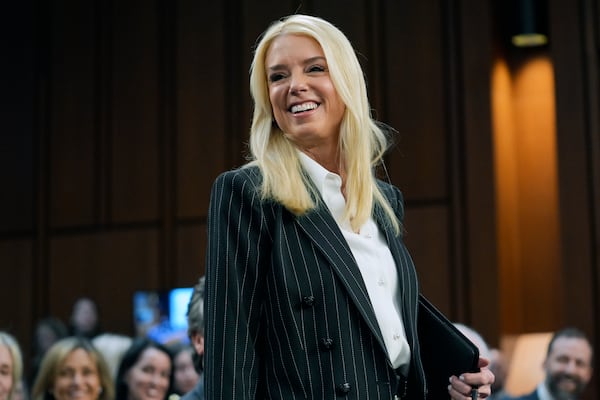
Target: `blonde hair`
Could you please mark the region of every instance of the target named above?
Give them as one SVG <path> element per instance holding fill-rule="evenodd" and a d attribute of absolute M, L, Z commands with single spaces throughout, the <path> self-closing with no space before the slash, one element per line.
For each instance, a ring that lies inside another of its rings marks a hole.
<path fill-rule="evenodd" d="M 387 137 L 371 116 L 364 75 L 351 43 L 341 31 L 330 23 L 320 18 L 304 15 L 292 15 L 273 23 L 262 35 L 256 47 L 250 73 L 250 91 L 254 101 L 254 111 L 250 135 L 250 148 L 253 164 L 258 165 L 263 175 L 262 197 L 275 199 L 296 215 L 301 215 L 315 207 L 310 187 L 303 173 L 295 147 L 273 122 L 272 107 L 269 97 L 265 58 L 273 39 L 286 34 L 300 35 L 312 38 L 321 46 L 328 64 L 331 80 L 346 108 L 340 128 L 339 147 L 347 174 L 345 219 L 349 220 L 353 230 L 358 230 L 372 214 L 374 203 L 381 205 L 395 231 L 399 234 L 400 224 L 388 202 L 377 187 L 374 171 L 388 147 Z"/>
<path fill-rule="evenodd" d="M 0 346 L 6 347 L 9 353 L 12 360 L 12 385 L 10 390 L 8 394 L 8 400 L 11 400 L 16 388 L 18 384 L 21 380 L 23 368 L 22 357 L 21 351 L 18 343 L 16 339 L 11 335 L 5 332 L 0 332 Z"/>
<path fill-rule="evenodd" d="M 84 350 L 93 360 L 97 368 L 102 391 L 97 400 L 114 400 L 115 389 L 112 376 L 108 367 L 103 357 L 99 352 L 87 339 L 80 337 L 68 337 L 58 341 L 52 345 L 44 356 L 41 363 L 39 371 L 33 386 L 31 400 L 56 400 L 51 390 L 58 375 L 59 368 L 66 358 L 74 351 L 78 349 Z"/>

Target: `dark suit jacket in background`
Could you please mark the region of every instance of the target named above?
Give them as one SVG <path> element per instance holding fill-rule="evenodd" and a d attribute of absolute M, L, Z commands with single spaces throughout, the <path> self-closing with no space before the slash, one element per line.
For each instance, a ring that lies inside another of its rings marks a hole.
<path fill-rule="evenodd" d="M 257 167 L 249 167 L 223 173 L 214 183 L 209 206 L 206 292 L 205 381 L 206 399 L 334 399 L 341 394 L 347 399 L 393 399 L 398 389 L 398 378 L 388 359 L 383 340 L 361 273 L 348 245 L 336 222 L 322 201 L 317 209 L 297 218 L 277 202 L 260 200 L 261 175 Z M 416 331 L 418 284 L 414 265 L 403 242 L 384 221 L 382 209 L 375 208 L 374 217 L 385 236 L 397 266 L 401 295 L 402 315 L 408 340 L 412 352 L 409 400 L 424 399 L 425 386 Z M 380 181 L 380 187 L 401 222 L 403 217 L 402 195 L 398 189 Z"/>

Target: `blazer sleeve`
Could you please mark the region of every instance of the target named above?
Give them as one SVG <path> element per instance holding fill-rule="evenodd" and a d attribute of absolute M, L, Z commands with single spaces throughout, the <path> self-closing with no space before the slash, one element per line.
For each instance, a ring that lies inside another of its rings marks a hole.
<path fill-rule="evenodd" d="M 261 332 L 266 328 L 261 325 L 261 315 L 264 311 L 262 298 L 265 270 L 269 264 L 269 248 L 271 239 L 265 226 L 264 204 L 259 198 L 257 173 L 250 168 L 225 173 L 218 177 L 212 187 L 208 218 L 208 242 L 206 258 L 205 345 L 205 391 L 207 399 L 254 399 L 259 386 L 260 355 Z"/>

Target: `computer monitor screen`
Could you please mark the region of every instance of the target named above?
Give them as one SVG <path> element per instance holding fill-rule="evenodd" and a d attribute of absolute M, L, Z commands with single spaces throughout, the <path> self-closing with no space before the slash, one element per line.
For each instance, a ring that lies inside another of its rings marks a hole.
<path fill-rule="evenodd" d="M 157 291 L 135 291 L 133 298 L 133 314 L 135 332 L 137 336 L 143 336 L 148 337 L 160 343 L 167 344 L 177 342 L 188 342 L 187 329 L 187 308 L 194 288 L 175 288 L 170 290 Z"/>

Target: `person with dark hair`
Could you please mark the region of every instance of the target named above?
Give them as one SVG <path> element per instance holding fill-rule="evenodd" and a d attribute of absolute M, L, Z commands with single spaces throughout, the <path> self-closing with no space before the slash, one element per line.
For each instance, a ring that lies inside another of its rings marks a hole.
<path fill-rule="evenodd" d="M 194 287 L 194 289 L 188 305 L 187 315 L 188 327 L 188 335 L 194 349 L 192 356 L 196 372 L 199 374 L 199 379 L 194 389 L 183 396 L 181 400 L 205 400 L 204 390 L 203 369 L 204 339 L 204 304 L 205 278 L 203 275 Z"/>
<path fill-rule="evenodd" d="M 539 384 L 533 392 L 523 396 L 515 397 L 506 397 L 505 400 L 579 400 L 592 376 L 593 354 L 592 346 L 586 335 L 579 329 L 572 327 L 568 327 L 554 333 L 549 343 L 546 356 L 543 365 L 545 372 L 545 380 Z"/>
<path fill-rule="evenodd" d="M 32 387 L 38 371 L 40 362 L 49 348 L 59 340 L 68 336 L 69 332 L 67 327 L 63 321 L 58 318 L 52 316 L 41 318 L 38 322 L 37 322 L 33 336 L 33 342 L 31 348 L 32 354 L 30 370 L 27 376 L 28 380 L 28 385 Z"/>
<path fill-rule="evenodd" d="M 199 379 L 199 375 L 194 364 L 194 358 L 195 350 L 188 342 L 174 342 L 167 345 L 173 356 L 174 376 L 174 393 L 181 396 L 193 390 L 196 386 Z"/>
<path fill-rule="evenodd" d="M 74 302 L 69 322 L 70 332 L 72 336 L 80 336 L 91 339 L 101 333 L 100 320 L 100 316 L 98 306 L 95 301 L 88 297 L 80 297 Z"/>
<path fill-rule="evenodd" d="M 213 184 L 207 216 L 205 370 L 205 395 L 209 400 L 296 399 L 396 399 L 425 400 L 428 389 L 421 357 L 417 326 L 419 285 L 416 270 L 404 242 L 404 205 L 402 191 L 377 177 L 377 168 L 381 168 L 391 130 L 372 118 L 364 75 L 353 46 L 341 30 L 322 18 L 298 14 L 274 21 L 261 36 L 255 49 L 250 72 L 250 91 L 255 105 L 249 139 L 250 161 L 244 166 L 221 174 Z M 487 367 L 489 360 L 478 359 L 479 372 L 463 371 L 440 385 L 452 399 L 487 398 L 494 377 Z"/>
<path fill-rule="evenodd" d="M 75 394 L 78 400 L 114 400 L 114 383 L 108 367 L 102 356 L 98 351 L 86 338 L 78 337 L 66 337 L 53 344 L 42 359 L 38 375 L 33 386 L 31 400 L 72 400 Z"/>
<path fill-rule="evenodd" d="M 171 353 L 165 346 L 147 338 L 136 338 L 122 357 L 118 370 L 116 380 L 116 400 L 166 400 L 173 391 L 173 361 Z"/>

